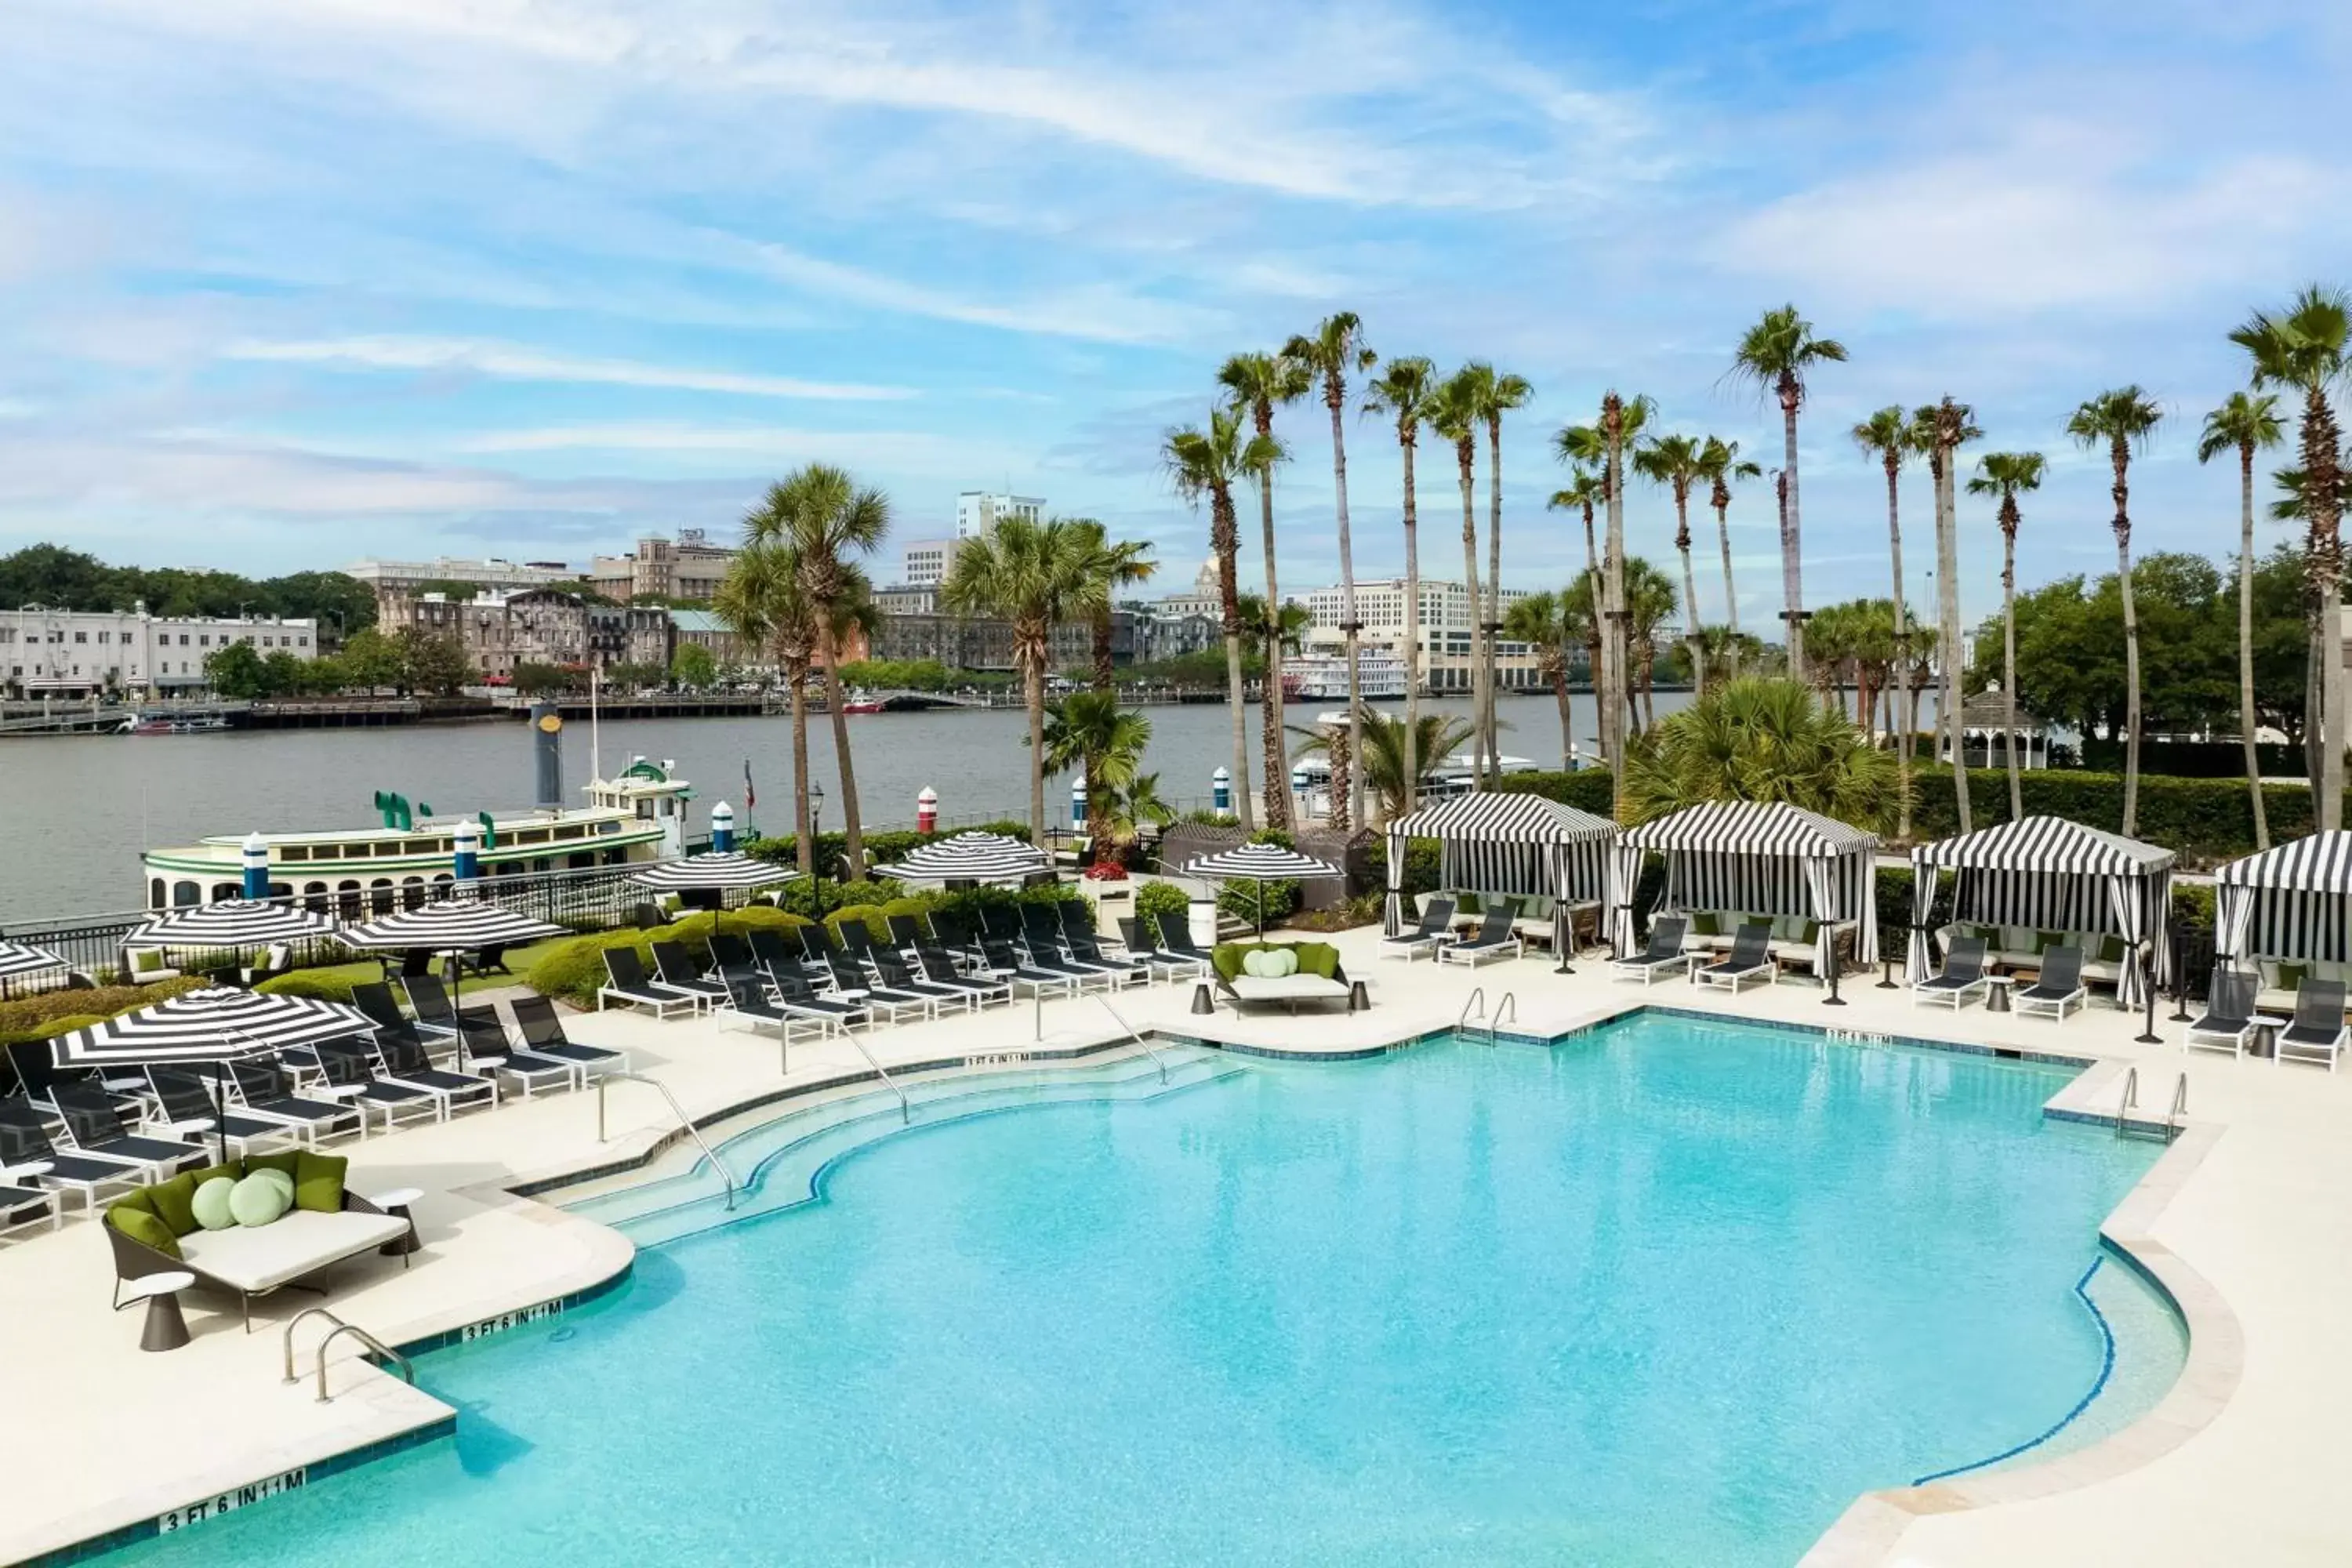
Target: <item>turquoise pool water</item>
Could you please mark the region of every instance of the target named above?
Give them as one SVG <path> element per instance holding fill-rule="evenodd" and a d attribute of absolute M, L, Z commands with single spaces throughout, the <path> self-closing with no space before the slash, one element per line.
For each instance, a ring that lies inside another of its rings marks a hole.
<path fill-rule="evenodd" d="M 940 1564 L 1789 1563 L 1861 1492 L 2002 1453 L 2063 1418 L 2102 1376 L 2105 1340 L 2074 1287 L 2097 1255 L 2095 1230 L 2156 1151 L 2039 1115 L 2063 1070 L 1645 1014 L 1552 1047 L 1437 1042 L 1368 1063 L 1195 1068 L 1186 1088 L 957 1117 L 942 1106 L 824 1167 L 824 1198 L 646 1248 L 629 1286 L 579 1312 L 419 1359 L 421 1383 L 460 1408 L 459 1435 L 131 1550 L 121 1561 L 270 1568 L 675 1563 Z M 2178 1331 L 2112 1263 L 2094 1276 L 2118 1336 L 2115 1378 L 2070 1436 L 2111 1428 L 2159 1392 L 2180 1359 Z M 781 1202 L 809 1173 L 777 1154 L 761 1201 Z"/>

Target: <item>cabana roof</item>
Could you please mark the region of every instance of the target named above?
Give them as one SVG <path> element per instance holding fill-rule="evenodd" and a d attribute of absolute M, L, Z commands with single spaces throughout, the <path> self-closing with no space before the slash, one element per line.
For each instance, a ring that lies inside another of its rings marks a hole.
<path fill-rule="evenodd" d="M 1625 831 L 1620 842 L 1628 847 L 1664 851 L 1703 851 L 1721 854 L 1824 858 L 1875 849 L 1880 842 L 1878 836 L 1819 814 L 1780 802 L 1716 802 L 1692 806 Z"/>
<path fill-rule="evenodd" d="M 2315 834 L 2223 865 L 2215 873 L 2216 883 L 2225 886 L 2250 887 L 2338 895 L 2352 895 L 2352 832 L 2336 831 Z"/>
<path fill-rule="evenodd" d="M 1391 836 L 1465 841 L 1545 842 L 1561 843 L 1614 837 L 1620 830 L 1612 820 L 1528 793 L 1478 793 L 1444 801 L 1386 825 Z"/>
<path fill-rule="evenodd" d="M 2178 853 L 2055 816 L 2033 816 L 1914 847 L 1913 863 L 1942 868 L 2016 870 L 2053 875 L 2119 876 L 2149 875 L 2173 866 Z"/>

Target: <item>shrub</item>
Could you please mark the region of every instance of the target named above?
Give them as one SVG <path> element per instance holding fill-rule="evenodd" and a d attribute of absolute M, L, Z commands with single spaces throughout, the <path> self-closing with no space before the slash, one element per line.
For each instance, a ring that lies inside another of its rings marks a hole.
<path fill-rule="evenodd" d="M 851 905 L 836 910 L 826 917 L 825 925 L 838 937 L 845 926 L 853 923 L 861 924 L 874 940 L 887 941 L 888 932 L 882 905 Z"/>
<path fill-rule="evenodd" d="M 1606 769 L 1591 769 L 1574 773 L 1532 772 L 1504 774 L 1497 787 L 1503 793 L 1530 793 L 1607 817 L 1614 815 L 1614 775 Z"/>
<path fill-rule="evenodd" d="M 2254 852 L 2251 804 L 2244 779 L 2210 779 L 2145 775 L 2140 781 L 2137 837 L 2176 850 L 2189 867 L 2207 867 Z M 2121 830 L 2122 776 L 2068 770 L 2032 770 L 2021 774 L 2021 793 L 2026 814 L 2058 816 L 2114 833 Z M 1957 806 L 1948 767 L 1916 769 L 1917 797 L 1914 814 L 1915 835 L 1922 841 L 1958 834 Z M 2305 784 L 2264 784 L 2265 813 L 2273 844 L 2304 836 L 2313 831 L 2313 795 Z M 2009 819 L 2006 773 L 2000 770 L 1970 770 L 1972 818 L 1979 827 Z"/>
<path fill-rule="evenodd" d="M 1161 913 L 1170 913 L 1181 920 L 1188 918 L 1191 900 L 1182 889 L 1169 881 L 1154 881 L 1141 886 L 1135 894 L 1134 908 L 1136 916 L 1139 921 L 1155 921 Z"/>
<path fill-rule="evenodd" d="M 634 946 L 645 961 L 650 964 L 650 941 L 673 937 L 678 928 L 673 927 L 647 932 L 624 930 L 581 937 L 560 944 L 545 952 L 526 973 L 523 983 L 541 994 L 593 1010 L 597 991 L 606 983 L 602 953 L 609 947 Z"/>
<path fill-rule="evenodd" d="M 354 978 L 351 973 L 324 970 L 294 972 L 271 977 L 256 985 L 255 990 L 261 993 L 314 998 L 348 1004 L 352 1002 Z"/>
<path fill-rule="evenodd" d="M 1262 922 L 1269 930 L 1280 925 L 1296 908 L 1299 898 L 1299 884 L 1294 880 L 1275 879 L 1260 883 L 1235 881 L 1225 883 L 1216 899 L 1220 911 L 1256 927 Z"/>
<path fill-rule="evenodd" d="M 1432 891 L 1440 886 L 1442 875 L 1442 846 L 1436 839 L 1414 838 L 1407 840 L 1402 891 L 1411 897 Z M 1366 847 L 1366 875 L 1371 886 L 1385 892 L 1388 883 L 1388 840 L 1384 834 L 1374 838 Z"/>
<path fill-rule="evenodd" d="M 58 988 L 0 1002 L 0 1044 L 42 1039 L 202 987 L 205 982 L 195 976 L 183 976 L 144 986 L 111 986 L 93 988 Z"/>

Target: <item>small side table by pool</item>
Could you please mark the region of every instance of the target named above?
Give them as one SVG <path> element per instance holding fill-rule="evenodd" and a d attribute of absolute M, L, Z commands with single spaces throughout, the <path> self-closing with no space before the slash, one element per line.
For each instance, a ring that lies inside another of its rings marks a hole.
<path fill-rule="evenodd" d="M 2011 990 L 2016 976 L 1987 976 L 1986 1010 L 1991 1013 L 2007 1013 L 2011 1011 Z"/>
<path fill-rule="evenodd" d="M 188 1344 L 190 1337 L 176 1293 L 194 1285 L 194 1274 L 183 1270 L 169 1270 L 145 1275 L 123 1283 L 127 1299 L 118 1303 L 118 1311 L 144 1300 L 147 1309 L 139 1346 L 144 1352 L 167 1352 Z"/>
<path fill-rule="evenodd" d="M 389 1215 L 406 1221 L 408 1227 L 403 1235 L 381 1246 L 378 1250 L 381 1256 L 403 1258 L 404 1268 L 407 1256 L 421 1249 L 421 1243 L 410 1206 L 424 1195 L 420 1189 L 402 1188 L 371 1195 L 369 1200 Z"/>

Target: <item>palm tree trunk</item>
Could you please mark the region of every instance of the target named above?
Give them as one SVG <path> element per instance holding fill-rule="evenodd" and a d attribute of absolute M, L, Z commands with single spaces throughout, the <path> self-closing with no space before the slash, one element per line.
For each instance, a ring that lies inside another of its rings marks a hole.
<path fill-rule="evenodd" d="M 1347 663 L 1347 755 L 1351 760 L 1360 756 L 1360 691 L 1359 668 L 1360 621 L 1354 586 L 1342 413 L 1345 400 L 1335 386 L 1334 395 L 1327 399 L 1332 427 L 1337 527 L 1344 621 L 1344 654 Z M 1336 766 L 1331 782 L 1334 816 L 1339 816 L 1340 801 L 1346 799 L 1348 823 L 1361 823 L 1364 818 L 1364 797 L 1360 768 L 1348 767 L 1344 777 Z"/>
<path fill-rule="evenodd" d="M 1739 629 L 1731 548 L 1728 534 L 1727 502 L 1717 502 L 1715 507 L 1718 526 L 1718 535 L 1727 612 L 1727 624 L 1730 636 L 1727 647 L 1729 677 L 1736 679 L 1738 674 Z M 1690 613 L 1696 617 L 1695 605 Z"/>
<path fill-rule="evenodd" d="M 1939 447 L 1935 462 L 1935 502 L 1938 563 L 1938 678 L 1939 731 L 1948 737 L 1960 832 L 1973 831 L 1969 782 L 1961 711 L 1960 667 L 1961 629 L 1958 581 L 1957 521 L 1950 447 Z"/>
<path fill-rule="evenodd" d="M 2114 496 L 2116 510 L 2114 523 L 2119 562 L 2119 584 L 2126 656 L 2126 694 L 2124 807 L 2120 832 L 2128 838 L 2136 832 L 2142 725 L 2139 643 L 2130 563 L 2127 474 L 2128 448 L 2119 438 L 2113 447 Z"/>
<path fill-rule="evenodd" d="M 1691 540 L 1686 513 L 1686 496 L 1678 485 L 1675 496 L 1678 526 L 1676 543 L 1682 569 L 1685 643 L 1688 653 L 1691 679 L 1695 694 L 1703 694 L 1706 686 L 1704 654 L 1701 637 L 1691 551 Z"/>
<path fill-rule="evenodd" d="M 1284 735 L 1283 657 L 1273 502 L 1273 476 L 1270 468 L 1258 477 L 1266 583 L 1265 673 L 1263 706 L 1264 797 L 1265 821 L 1268 827 L 1288 829 L 1292 825 L 1289 775 Z M 1270 434 L 1269 414 L 1259 420 L 1260 435 Z"/>
<path fill-rule="evenodd" d="M 1602 669 L 1598 710 L 1601 744 L 1607 764 L 1622 780 L 1625 730 L 1621 715 L 1626 700 L 1626 653 L 1622 613 L 1624 604 L 1623 458 L 1622 400 L 1612 392 L 1603 398 L 1602 423 L 1607 440 L 1605 468 L 1606 545 L 1602 559 L 1601 595 L 1599 609 Z"/>
<path fill-rule="evenodd" d="M 1899 520 L 1899 463 L 1892 453 L 1885 466 L 1893 586 L 1893 613 L 1895 645 L 1895 672 L 1899 698 L 1889 706 L 1890 727 L 1900 727 L 1896 746 L 1899 805 L 1897 838 L 1907 843 L 1912 834 L 1911 773 L 1914 731 L 1901 532 Z"/>
<path fill-rule="evenodd" d="M 1784 376 L 1779 392 L 1784 416 L 1784 503 L 1781 520 L 1781 539 L 1790 678 L 1801 681 L 1805 679 L 1802 607 L 1801 521 L 1799 501 L 1798 454 L 1798 391 L 1793 377 Z"/>
<path fill-rule="evenodd" d="M 1418 769 L 1422 763 L 1418 755 L 1421 673 L 1421 627 L 1419 596 L 1420 581 L 1417 551 L 1417 515 L 1414 476 L 1416 442 L 1401 438 L 1402 470 L 1402 525 L 1405 565 L 1404 650 L 1405 679 L 1405 732 L 1402 751 L 1403 771 L 1401 795 L 1402 814 L 1409 815 L 1417 808 Z"/>
<path fill-rule="evenodd" d="M 2003 689 L 2005 708 L 2005 748 L 2009 789 L 2010 821 L 2022 819 L 2021 778 L 2016 748 L 2017 717 L 2016 679 L 2015 543 L 2013 528 L 2004 528 L 2003 597 L 2004 608 Z"/>
<path fill-rule="evenodd" d="M 1251 793 L 1245 715 L 1245 687 L 1243 667 L 1236 561 L 1232 550 L 1218 551 L 1222 607 L 1227 658 L 1233 758 L 1232 786 L 1239 821 L 1245 833 L 1255 828 Z M 1212 504 L 1224 506 L 1230 521 L 1230 498 L 1220 498 Z M 1221 536 L 1231 539 L 1231 529 L 1219 530 Z"/>
<path fill-rule="evenodd" d="M 1484 745 L 1483 719 L 1486 710 L 1486 680 L 1481 651 L 1484 637 L 1476 553 L 1475 502 L 1475 447 L 1466 442 L 1457 445 L 1458 479 L 1462 496 L 1466 607 L 1472 629 L 1471 656 L 1472 735 L 1474 751 Z M 1473 773 L 1484 788 L 1485 766 L 1475 765 Z"/>
<path fill-rule="evenodd" d="M 1092 637 L 1093 685 L 1096 690 L 1108 694 L 1115 689 L 1115 671 L 1113 660 L 1113 620 L 1111 607 L 1107 604 L 1093 614 Z"/>
<path fill-rule="evenodd" d="M 1572 707 L 1566 669 L 1566 646 L 1564 642 L 1559 648 L 1557 665 L 1549 673 L 1557 702 L 1561 728 L 1561 757 L 1563 773 L 1573 771 Z"/>
<path fill-rule="evenodd" d="M 2317 781 L 2321 772 L 2321 752 L 2326 732 L 2322 661 L 2324 647 L 2315 599 L 2306 604 L 2306 667 L 2304 733 L 2303 738 L 2306 781 Z M 2318 803 L 2314 801 L 2315 823 Z"/>
<path fill-rule="evenodd" d="M 1042 849 L 1048 842 L 1045 819 L 1043 658 L 1034 649 L 1024 650 L 1018 656 L 1023 668 L 1024 704 L 1028 729 L 1030 772 L 1030 810 L 1032 842 Z"/>
<path fill-rule="evenodd" d="M 842 689 L 832 646 L 827 646 L 824 668 L 829 716 L 836 753 L 837 780 L 842 801 L 845 829 L 845 852 L 850 873 L 844 880 L 865 880 L 866 866 L 863 855 L 861 814 Z"/>
<path fill-rule="evenodd" d="M 814 868 L 814 852 L 810 807 L 808 734 L 806 699 L 806 671 L 803 669 L 789 674 L 797 867 L 804 878 L 812 878 Z"/>
<path fill-rule="evenodd" d="M 2265 805 L 2261 781 L 2253 672 L 2252 624 L 2254 526 L 2254 446 L 2250 442 L 2240 446 L 2242 475 L 2242 535 L 2239 579 L 2240 695 L 2242 743 L 2257 852 L 2269 848 Z"/>
<path fill-rule="evenodd" d="M 2346 747 L 2352 735 L 2347 725 L 2347 690 L 2341 600 L 2341 521 L 2338 509 L 2339 436 L 2335 416 L 2320 387 L 2309 390 L 2300 437 L 2310 493 L 2311 533 L 2309 573 L 2316 596 L 2321 686 L 2321 746 L 2315 819 L 2320 831 L 2336 831 L 2342 825 Z"/>
<path fill-rule="evenodd" d="M 1500 779 L 1497 694 L 1498 673 L 1497 665 L 1498 624 L 1502 618 L 1500 598 L 1500 537 L 1502 501 L 1499 436 L 1499 418 L 1489 421 L 1489 565 L 1487 578 L 1489 599 L 1482 630 L 1485 691 L 1483 710 L 1489 789 L 1499 787 Z"/>

